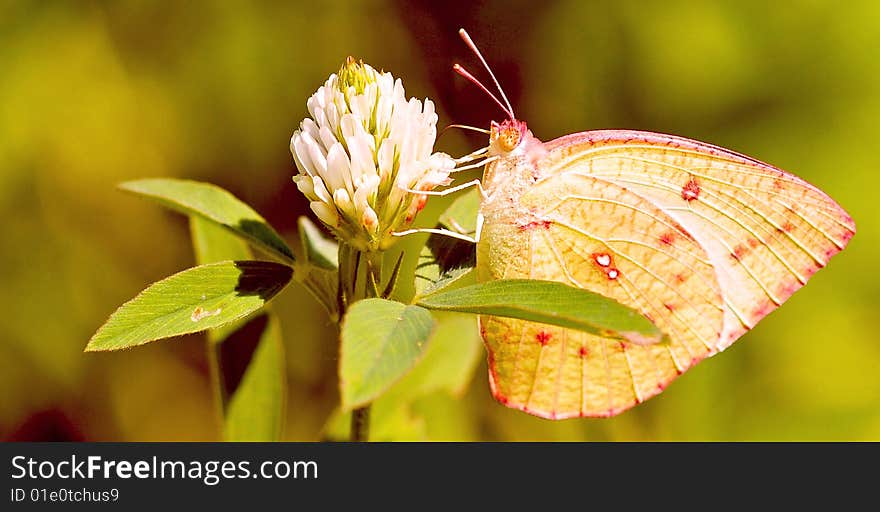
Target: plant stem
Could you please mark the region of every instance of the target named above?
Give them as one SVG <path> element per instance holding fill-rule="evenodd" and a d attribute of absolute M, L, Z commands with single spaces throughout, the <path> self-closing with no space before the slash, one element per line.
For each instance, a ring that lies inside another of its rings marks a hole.
<path fill-rule="evenodd" d="M 339 250 L 339 295 L 340 319 L 344 317 L 345 309 L 358 300 L 380 296 L 382 287 L 382 274 L 383 252 L 360 252 L 344 243 L 340 243 Z M 364 442 L 369 440 L 370 403 L 352 411 L 350 430 L 350 442 Z M 360 274 L 364 275 L 362 287 L 358 286 Z"/>
<path fill-rule="evenodd" d="M 221 359 L 221 344 L 214 341 L 209 337 L 206 341 L 206 354 L 208 362 L 211 386 L 221 438 L 225 436 L 225 417 L 228 399 L 228 392 L 225 385 Z"/>
<path fill-rule="evenodd" d="M 369 438 L 369 431 L 370 411 L 371 407 L 369 404 L 361 408 L 354 409 L 352 412 L 350 428 L 350 442 L 366 442 Z"/>

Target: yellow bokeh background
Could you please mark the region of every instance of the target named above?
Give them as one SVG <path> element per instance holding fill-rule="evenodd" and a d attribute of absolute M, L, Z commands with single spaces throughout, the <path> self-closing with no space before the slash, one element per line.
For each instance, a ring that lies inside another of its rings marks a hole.
<path fill-rule="evenodd" d="M 490 399 L 482 348 L 472 378 L 457 395 L 437 388 L 385 407 L 376 429 L 381 439 L 494 440 L 880 440 L 880 338 L 875 331 L 880 299 L 880 222 L 875 126 L 880 115 L 880 7 L 874 2 L 803 1 L 776 5 L 755 1 L 586 2 L 566 0 L 465 3 L 382 1 L 360 2 L 3 2 L 0 6 L 0 277 L 0 440 L 212 440 L 217 438 L 201 336 L 188 336 L 115 353 L 83 354 L 85 343 L 107 316 L 148 284 L 194 264 L 185 219 L 115 189 L 119 181 L 158 175 L 219 183 L 256 208 L 293 244 L 297 217 L 308 210 L 289 177 L 295 172 L 288 148 L 291 133 L 306 114 L 305 99 L 351 54 L 403 78 L 409 95 L 434 99 L 443 125 L 457 122 L 484 126 L 503 115 L 484 96 L 449 70 L 458 60 L 477 73 L 478 65 L 455 34 L 460 25 L 468 28 L 498 73 L 519 115 L 542 140 L 586 129 L 629 128 L 678 134 L 740 151 L 796 173 L 826 191 L 850 212 L 859 228 L 850 246 L 800 292 L 727 351 L 698 365 L 657 397 L 614 419 L 550 422 L 504 408 Z M 335 342 L 325 313 L 302 288 L 293 285 L 275 301 L 285 334 L 289 387 L 285 440 L 325 439 L 337 403 Z M 482 138 L 456 132 L 443 135 L 437 148 L 459 156 L 485 143 Z M 419 224 L 431 225 L 448 200 L 432 199 Z M 400 246 L 415 251 L 420 238 Z"/>

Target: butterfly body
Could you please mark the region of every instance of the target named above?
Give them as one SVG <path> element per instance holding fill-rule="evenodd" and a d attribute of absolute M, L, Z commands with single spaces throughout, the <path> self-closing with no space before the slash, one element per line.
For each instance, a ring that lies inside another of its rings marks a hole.
<path fill-rule="evenodd" d="M 489 154 L 499 157 L 487 165 L 482 179 L 485 195 L 480 210 L 484 221 L 477 249 L 477 274 L 479 281 L 520 278 L 552 280 L 598 292 L 642 312 L 668 335 L 669 342 L 654 345 L 627 342 L 521 320 L 481 316 L 481 333 L 489 353 L 490 385 L 496 398 L 506 405 L 546 418 L 612 416 L 659 393 L 676 377 L 701 360 L 724 349 L 784 301 L 848 242 L 856 229 L 850 217 L 827 195 L 792 175 L 751 158 L 718 147 L 678 137 L 643 132 L 619 130 L 584 132 L 542 143 L 529 132 L 524 123 L 513 119 L 491 126 Z"/>

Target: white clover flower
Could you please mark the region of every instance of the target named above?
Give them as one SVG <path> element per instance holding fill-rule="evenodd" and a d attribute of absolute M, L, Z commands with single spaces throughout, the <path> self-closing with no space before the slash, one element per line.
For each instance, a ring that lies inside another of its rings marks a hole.
<path fill-rule="evenodd" d="M 453 158 L 443 153 L 433 153 L 438 117 L 430 100 L 406 99 L 402 82 L 386 72 L 380 73 L 370 66 L 349 57 L 338 74 L 334 74 L 309 98 L 307 105 L 311 117 L 304 119 L 291 138 L 290 149 L 299 172 L 293 179 L 302 193 L 309 199 L 312 211 L 342 240 L 364 251 L 385 250 L 396 239 L 390 234 L 409 226 L 426 202 L 426 195 L 409 192 L 413 190 L 427 191 L 450 182 L 449 173 L 454 166 Z"/>

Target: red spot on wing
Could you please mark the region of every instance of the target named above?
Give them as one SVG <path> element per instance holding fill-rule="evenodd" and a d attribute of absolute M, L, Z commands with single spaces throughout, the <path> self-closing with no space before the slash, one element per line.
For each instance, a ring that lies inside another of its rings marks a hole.
<path fill-rule="evenodd" d="M 536 339 L 542 346 L 546 346 L 549 342 L 549 341 L 552 337 L 552 335 L 551 334 L 547 332 L 542 330 L 536 335 Z"/>
<path fill-rule="evenodd" d="M 743 257 L 748 251 L 746 247 L 741 244 L 735 246 L 731 255 L 732 258 L 737 261 L 740 261 Z"/>
<path fill-rule="evenodd" d="M 594 263 L 606 276 L 610 280 L 614 280 L 618 278 L 621 272 L 614 266 L 613 256 L 608 253 L 597 252 L 592 254 L 591 256 Z"/>
<path fill-rule="evenodd" d="M 672 312 L 675 310 L 675 306 L 672 304 L 668 303 L 664 303 L 663 305 L 665 309 L 666 309 L 670 312 Z"/>
<path fill-rule="evenodd" d="M 628 348 L 628 344 L 625 342 L 621 341 L 620 343 L 619 341 L 619 347 L 620 351 L 624 351 Z"/>
<path fill-rule="evenodd" d="M 579 350 L 579 356 L 582 358 L 584 358 L 588 356 L 589 355 L 589 351 L 586 347 L 582 346 Z"/>
<path fill-rule="evenodd" d="M 669 246 L 673 245 L 676 238 L 676 232 L 669 231 L 664 233 L 660 236 L 659 241 L 661 245 Z"/>
<path fill-rule="evenodd" d="M 687 280 L 687 276 L 684 275 L 680 273 L 676 273 L 673 277 L 675 281 L 677 284 L 681 284 L 685 282 Z"/>
<path fill-rule="evenodd" d="M 841 250 L 836 247 L 831 247 L 825 251 L 825 254 L 826 262 L 833 256 L 839 252 Z M 848 243 L 849 239 L 845 239 L 844 244 Z"/>
<path fill-rule="evenodd" d="M 519 225 L 520 231 L 526 231 L 538 227 L 542 227 L 545 229 L 549 229 L 552 224 L 551 220 L 540 220 L 536 221 L 532 221 L 525 224 Z"/>
<path fill-rule="evenodd" d="M 694 177 L 691 177 L 686 183 L 683 187 L 681 192 L 681 196 L 684 200 L 689 202 L 695 200 L 699 197 L 700 192 L 700 188 L 699 184 Z"/>
<path fill-rule="evenodd" d="M 761 243 L 758 239 L 754 238 L 749 238 L 748 243 L 749 247 L 753 249 L 758 247 Z"/>
<path fill-rule="evenodd" d="M 783 231 L 790 233 L 790 232 L 794 231 L 795 227 L 791 222 L 785 222 L 782 226 Z"/>

